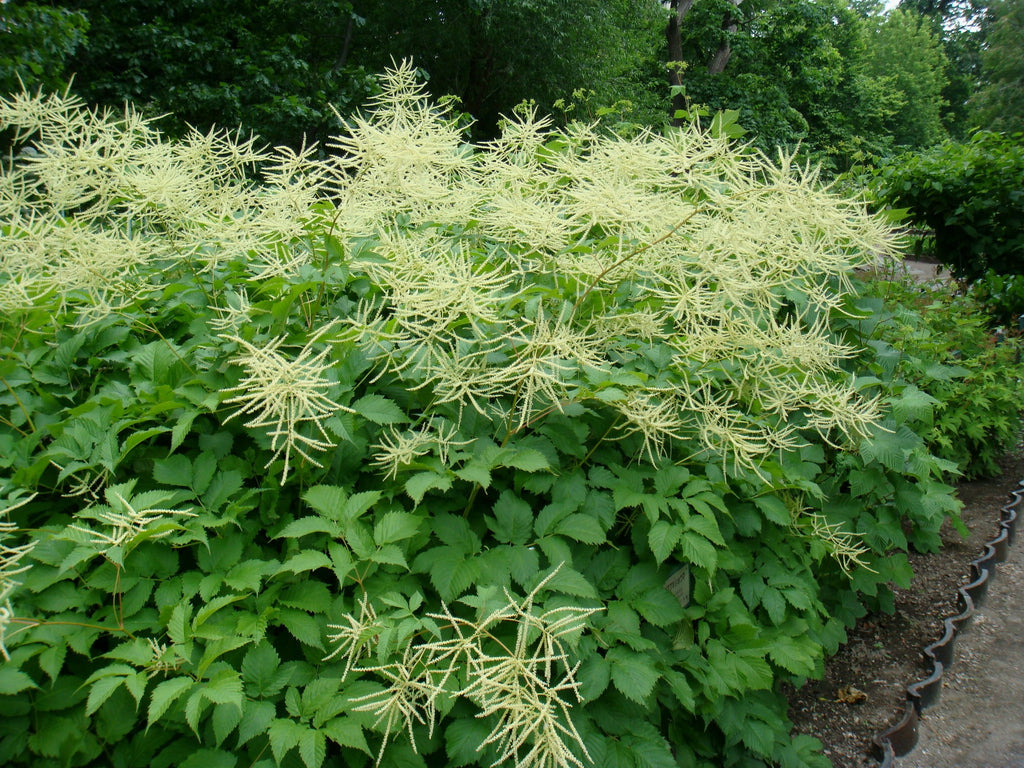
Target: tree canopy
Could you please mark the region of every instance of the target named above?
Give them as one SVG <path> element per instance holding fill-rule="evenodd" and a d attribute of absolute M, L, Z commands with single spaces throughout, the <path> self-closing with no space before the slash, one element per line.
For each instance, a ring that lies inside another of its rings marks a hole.
<path fill-rule="evenodd" d="M 411 60 L 421 70 L 434 97 L 454 96 L 472 122 L 476 139 L 496 135 L 500 121 L 525 100 L 564 119 L 593 119 L 611 111 L 654 129 L 705 110 L 735 109 L 751 140 L 763 150 L 798 146 L 836 170 L 847 168 L 860 151 L 883 156 L 896 147 L 922 148 L 969 128 L 968 108 L 990 123 L 994 119 L 985 104 L 1013 103 L 1000 96 L 971 97 L 978 81 L 983 35 L 992 30 L 984 59 L 990 95 L 1014 83 L 1013 10 L 1022 0 L 1004 0 L 980 23 L 978 0 L 905 0 L 898 10 L 886 11 L 879 0 L 413 0 L 400 4 L 358 0 L 47 0 L 8 0 L 0 6 L 0 79 L 6 90 L 17 90 L 19 76 L 29 85 L 57 89 L 74 76 L 74 91 L 91 103 L 120 107 L 127 100 L 150 114 L 171 114 L 161 127 L 180 135 L 187 125 L 241 127 L 272 143 L 295 147 L 331 136 L 375 91 L 374 75 L 398 61 Z"/>

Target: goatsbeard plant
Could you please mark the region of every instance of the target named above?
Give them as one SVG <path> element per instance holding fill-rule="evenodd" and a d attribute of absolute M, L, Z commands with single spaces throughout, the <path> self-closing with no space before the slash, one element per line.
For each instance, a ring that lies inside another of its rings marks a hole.
<path fill-rule="evenodd" d="M 17 135 L 0 183 L 0 338 L 3 345 L 0 485 L 9 501 L 0 562 L 0 694 L 18 694 L 3 716 L 37 735 L 0 734 L 0 751 L 11 766 L 43 757 L 81 766 L 102 759 L 188 765 L 452 765 L 579 766 L 594 761 L 625 766 L 622 749 L 673 761 L 743 748 L 765 760 L 814 760 L 809 747 L 788 743 L 783 719 L 741 737 L 747 722 L 765 723 L 775 676 L 810 674 L 835 631 L 813 570 L 866 579 L 876 555 L 826 510 L 812 474 L 826 459 L 876 434 L 885 408 L 875 384 L 858 366 L 855 338 L 834 332 L 833 319 L 857 322 L 850 272 L 892 252 L 893 236 L 858 203 L 835 196 L 784 154 L 775 163 L 700 126 L 623 138 L 581 124 L 559 131 L 525 108 L 486 146 L 467 146 L 458 119 L 429 101 L 407 65 L 386 74 L 381 95 L 327 149 L 271 150 L 216 131 L 170 142 L 140 114 L 90 111 L 71 97 L 17 97 L 0 102 L 0 127 Z M 732 590 L 742 571 L 768 568 L 767 551 L 792 558 L 790 574 Z M 47 733 L 74 719 L 74 736 L 46 745 Z M 665 590 L 669 571 L 684 573 L 688 589 Z M 131 730 L 143 707 L 147 728 Z M 39 703 L 59 689 L 68 699 Z"/>

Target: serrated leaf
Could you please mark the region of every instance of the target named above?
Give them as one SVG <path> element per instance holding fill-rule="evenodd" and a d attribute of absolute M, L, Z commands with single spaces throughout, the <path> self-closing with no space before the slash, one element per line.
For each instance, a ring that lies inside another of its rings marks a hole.
<path fill-rule="evenodd" d="M 380 499 L 383 495 L 378 491 L 366 491 L 353 494 L 345 503 L 342 514 L 342 522 L 348 523 L 360 517 L 373 507 Z"/>
<path fill-rule="evenodd" d="M 274 647 L 270 643 L 263 641 L 251 648 L 244 657 L 241 666 L 241 670 L 244 682 L 252 689 L 250 695 L 258 698 L 274 694 L 280 689 L 275 689 L 273 683 L 280 664 L 280 658 Z"/>
<path fill-rule="evenodd" d="M 683 533 L 679 546 L 684 556 L 689 562 L 704 568 L 713 573 L 717 567 L 718 557 L 714 547 L 707 539 L 702 536 L 687 531 Z"/>
<path fill-rule="evenodd" d="M 606 657 L 610 665 L 610 676 L 613 684 L 625 696 L 636 703 L 644 703 L 651 693 L 660 676 L 654 668 L 652 659 L 645 655 L 637 654 L 623 647 L 616 647 L 609 650 Z"/>
<path fill-rule="evenodd" d="M 314 570 L 318 568 L 332 568 L 332 563 L 329 557 L 322 552 L 314 550 L 307 550 L 296 554 L 291 557 L 277 570 L 277 574 L 292 572 L 296 574 Z"/>
<path fill-rule="evenodd" d="M 445 731 L 445 741 L 448 764 L 452 768 L 457 768 L 477 761 L 480 756 L 480 747 L 488 738 L 490 731 L 487 721 L 476 718 L 461 718 L 453 721 Z"/>
<path fill-rule="evenodd" d="M 203 712 L 207 707 L 210 702 L 205 698 L 203 689 L 199 688 L 194 690 L 190 693 L 184 709 L 185 720 L 198 739 L 199 736 L 199 721 Z"/>
<path fill-rule="evenodd" d="M 484 489 L 489 488 L 492 480 L 490 469 L 484 465 L 476 461 L 472 461 L 455 471 L 456 476 L 466 481 L 480 485 Z"/>
<path fill-rule="evenodd" d="M 236 565 L 225 576 L 224 583 L 231 588 L 240 592 L 259 592 L 261 585 L 266 562 L 262 560 L 250 559 Z"/>
<path fill-rule="evenodd" d="M 179 417 L 171 431 L 172 435 L 170 450 L 173 452 L 182 444 L 185 438 L 190 432 L 193 424 L 200 412 L 196 410 L 187 410 Z"/>
<path fill-rule="evenodd" d="M 339 745 L 360 750 L 368 755 L 373 755 L 363 733 L 363 729 L 357 721 L 350 717 L 337 717 L 322 725 L 321 730 L 330 739 Z"/>
<path fill-rule="evenodd" d="M 278 611 L 278 620 L 294 637 L 304 644 L 318 649 L 323 650 L 322 634 L 319 622 L 304 611 L 286 608 Z"/>
<path fill-rule="evenodd" d="M 560 521 L 555 528 L 555 533 L 585 544 L 598 545 L 604 543 L 606 539 L 606 535 L 599 522 L 593 517 L 587 514 L 579 513 L 574 513 Z"/>
<path fill-rule="evenodd" d="M 506 466 L 512 467 L 527 472 L 536 472 L 550 469 L 550 464 L 544 454 L 538 450 L 530 448 L 520 448 L 513 451 L 510 455 L 505 457 L 502 463 Z"/>
<path fill-rule="evenodd" d="M 300 518 L 291 522 L 272 538 L 297 538 L 314 533 L 324 533 L 332 537 L 338 537 L 342 534 L 340 527 L 335 521 L 317 515 Z"/>
<path fill-rule="evenodd" d="M 238 746 L 240 747 L 254 737 L 266 733 L 270 723 L 274 720 L 276 713 L 276 708 L 273 702 L 267 701 L 258 701 L 246 700 L 243 707 L 242 718 L 238 726 Z"/>
<path fill-rule="evenodd" d="M 174 454 L 164 459 L 155 460 L 153 466 L 153 477 L 157 482 L 166 485 L 189 487 L 192 480 L 192 463 L 188 457 L 180 454 Z"/>
<path fill-rule="evenodd" d="M 400 423 L 409 421 L 409 417 L 392 401 L 385 397 L 375 394 L 368 394 L 350 405 L 356 413 L 371 422 L 382 425 Z"/>
<path fill-rule="evenodd" d="M 555 573 L 547 583 L 545 588 L 548 590 L 579 597 L 592 598 L 597 598 L 598 594 L 593 585 L 579 572 L 562 564 L 560 569 Z"/>
<path fill-rule="evenodd" d="M 242 708 L 229 704 L 217 705 L 214 709 L 211 720 L 213 728 L 215 740 L 215 744 L 219 747 L 240 723 L 243 713 Z"/>
<path fill-rule="evenodd" d="M 451 489 L 451 479 L 447 476 L 431 471 L 423 471 L 412 476 L 405 482 L 405 491 L 418 506 L 428 491 L 434 489 L 445 491 Z"/>
<path fill-rule="evenodd" d="M 473 557 L 467 558 L 462 554 L 447 547 L 437 549 L 451 550 L 449 555 L 438 558 L 430 569 L 429 575 L 431 582 L 437 590 L 443 600 L 450 602 L 459 596 L 475 582 L 479 576 L 479 562 Z"/>
<path fill-rule="evenodd" d="M 243 695 L 241 678 L 238 672 L 233 669 L 227 669 L 216 672 L 206 684 L 203 690 L 203 695 L 210 701 L 217 704 L 233 704 L 241 708 Z"/>
<path fill-rule="evenodd" d="M 163 681 L 156 686 L 151 693 L 148 711 L 148 723 L 147 728 L 160 719 L 177 698 L 192 687 L 195 682 L 189 677 L 178 677 Z"/>
<path fill-rule="evenodd" d="M 319 768 L 323 763 L 326 756 L 326 735 L 317 729 L 307 729 L 305 733 L 301 736 L 298 744 L 300 757 L 307 768 Z"/>
<path fill-rule="evenodd" d="M 534 520 L 534 514 L 529 504 L 509 490 L 504 490 L 495 502 L 493 508 L 494 518 L 490 522 L 490 526 L 498 541 L 514 544 L 524 544 L 528 542 L 533 530 Z"/>
<path fill-rule="evenodd" d="M 280 765 L 285 755 L 298 744 L 307 729 L 303 726 L 289 719 L 278 718 L 271 723 L 267 732 L 275 761 Z"/>
<path fill-rule="evenodd" d="M 339 520 L 348 497 L 347 492 L 341 487 L 325 485 L 319 485 L 309 488 L 302 496 L 303 500 L 319 514 L 330 520 Z"/>
<path fill-rule="evenodd" d="M 605 657 L 597 653 L 589 654 L 582 663 L 577 674 L 577 679 L 580 684 L 579 693 L 584 701 L 594 701 L 604 692 L 611 680 L 611 665 Z"/>
<path fill-rule="evenodd" d="M 652 525 L 648 535 L 648 541 L 657 563 L 662 563 L 672 554 L 683 533 L 683 529 L 680 525 L 671 523 L 666 520 L 659 520 Z"/>
<path fill-rule="evenodd" d="M 112 695 L 114 691 L 124 683 L 126 677 L 118 675 L 118 676 L 103 677 L 96 681 L 91 687 L 86 705 L 85 714 L 87 717 L 93 714 Z"/>
<path fill-rule="evenodd" d="M 771 660 L 794 675 L 807 676 L 814 672 L 814 657 L 795 639 L 781 634 L 775 636 L 768 645 L 768 654 Z"/>
<path fill-rule="evenodd" d="M 379 546 L 389 544 L 415 536 L 423 522 L 422 518 L 408 513 L 395 511 L 387 513 L 380 518 L 375 525 L 373 533 L 374 542 Z"/>

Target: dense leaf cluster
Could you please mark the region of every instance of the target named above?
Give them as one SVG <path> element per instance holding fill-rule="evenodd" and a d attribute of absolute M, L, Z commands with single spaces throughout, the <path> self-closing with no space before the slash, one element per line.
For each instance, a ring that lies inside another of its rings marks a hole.
<path fill-rule="evenodd" d="M 1022 257 L 1024 250 L 1024 196 L 1024 135 L 977 131 L 966 142 L 947 142 L 922 152 L 895 158 L 878 168 L 872 183 L 873 191 L 881 202 L 908 209 L 909 221 L 934 229 L 935 256 L 957 276 L 971 280 L 982 277 L 989 270 L 999 274 L 1019 274 L 1024 268 Z"/>
<path fill-rule="evenodd" d="M 0 531 L 0 760 L 10 766 L 466 766 L 826 766 L 814 738 L 790 735 L 780 683 L 816 675 L 859 614 L 889 604 L 889 583 L 908 583 L 907 547 L 936 548 L 940 524 L 958 510 L 945 478 L 955 465 L 932 455 L 916 427 L 934 414 L 936 401 L 902 377 L 898 351 L 884 339 L 882 301 L 856 292 L 850 271 L 890 245 L 886 228 L 781 159 L 779 167 L 696 128 L 621 140 L 578 128 L 553 133 L 531 113 L 506 124 L 502 138 L 485 148 L 467 147 L 453 119 L 425 100 L 407 68 L 390 74 L 374 115 L 352 121 L 333 162 L 284 151 L 269 155 L 215 133 L 169 142 L 135 114 L 90 113 L 66 99 L 12 99 L 0 107 L 3 122 L 33 141 L 0 184 L 0 304 L 0 481 L 6 509 Z"/>

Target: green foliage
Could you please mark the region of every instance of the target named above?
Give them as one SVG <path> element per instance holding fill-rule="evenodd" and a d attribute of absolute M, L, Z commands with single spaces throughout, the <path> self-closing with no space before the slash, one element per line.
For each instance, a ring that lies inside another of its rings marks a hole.
<path fill-rule="evenodd" d="M 903 156 L 883 163 L 871 179 L 872 191 L 880 202 L 896 207 L 906 208 L 911 222 L 934 229 L 936 255 L 957 277 L 975 281 L 990 270 L 998 274 L 1017 274 L 1024 270 L 1020 257 L 1024 249 L 1024 194 L 1020 182 L 1024 169 L 1024 134 L 1008 135 L 978 131 L 964 143 L 947 142 L 923 152 Z"/>
<path fill-rule="evenodd" d="M 886 607 L 889 583 L 907 583 L 906 547 L 930 548 L 957 505 L 942 478 L 953 465 L 931 455 L 913 429 L 933 405 L 897 375 L 893 347 L 873 338 L 883 319 L 881 302 L 855 292 L 850 271 L 889 250 L 893 235 L 858 203 L 833 197 L 783 155 L 780 166 L 699 128 L 622 139 L 577 125 L 555 132 L 527 109 L 484 149 L 466 145 L 457 119 L 428 101 L 406 66 L 389 74 L 374 113 L 352 119 L 329 161 L 282 149 L 270 154 L 216 132 L 169 142 L 135 113 L 89 112 L 70 99 L 19 97 L 0 103 L 0 121 L 30 142 L 0 183 L 0 347 L 0 480 L 5 509 L 0 529 L 0 757 L 6 765 L 423 766 L 432 765 L 825 766 L 815 739 L 791 738 L 778 683 L 814 676 L 865 607 Z"/>
<path fill-rule="evenodd" d="M 1024 4 L 1019 0 L 1002 0 L 991 5 L 986 12 L 986 44 L 981 56 L 982 85 L 973 96 L 971 102 L 972 111 L 971 116 L 972 123 L 993 130 L 1011 132 L 1024 132 L 1024 66 L 1020 53 L 1024 44 Z"/>
<path fill-rule="evenodd" d="M 11 0 L 0 4 L 0 93 L 16 92 L 23 87 L 30 89 L 40 87 L 50 90 L 62 88 L 66 77 L 65 62 L 84 42 L 88 24 L 84 13 L 63 8 L 54 8 L 46 4 Z"/>
<path fill-rule="evenodd" d="M 1020 337 L 993 327 L 993 318 L 983 296 L 973 290 L 965 296 L 951 297 L 947 291 L 922 292 L 920 288 L 903 286 L 898 283 L 880 283 L 875 289 L 897 308 L 879 327 L 879 335 L 897 350 L 896 371 L 909 385 L 903 397 L 913 396 L 913 405 L 906 406 L 930 451 L 955 465 L 958 472 L 968 478 L 999 475 L 998 460 L 1018 443 L 1024 407 L 1021 388 Z M 992 286 L 1002 279 L 989 275 L 985 284 Z"/>
<path fill-rule="evenodd" d="M 990 270 L 968 286 L 968 296 L 978 303 L 990 320 L 990 325 L 995 328 L 1008 329 L 1011 333 L 1021 330 L 1020 319 L 1024 312 L 1024 275 L 1018 274 L 1003 275 Z"/>
<path fill-rule="evenodd" d="M 946 72 L 948 63 L 938 36 L 933 33 L 926 19 L 914 12 L 895 8 L 868 31 L 868 72 L 878 78 L 887 78 L 900 101 L 898 109 L 884 123 L 884 131 L 892 137 L 895 145 L 921 148 L 930 146 L 941 140 L 945 134 L 940 117 L 943 105 L 942 92 L 947 83 Z"/>
<path fill-rule="evenodd" d="M 118 109 L 127 101 L 151 114 L 168 114 L 163 130 L 182 136 L 191 125 L 205 131 L 215 124 L 257 133 L 263 140 L 295 147 L 327 139 L 339 126 L 331 106 L 346 114 L 363 101 L 375 88 L 374 78 L 360 63 L 350 60 L 351 39 L 361 21 L 349 0 L 316 0 L 303 2 L 238 0 L 150 2 L 131 0 L 70 0 L 57 5 L 88 23 L 88 37 L 67 60 L 66 72 L 75 76 L 73 90 L 88 101 Z"/>

